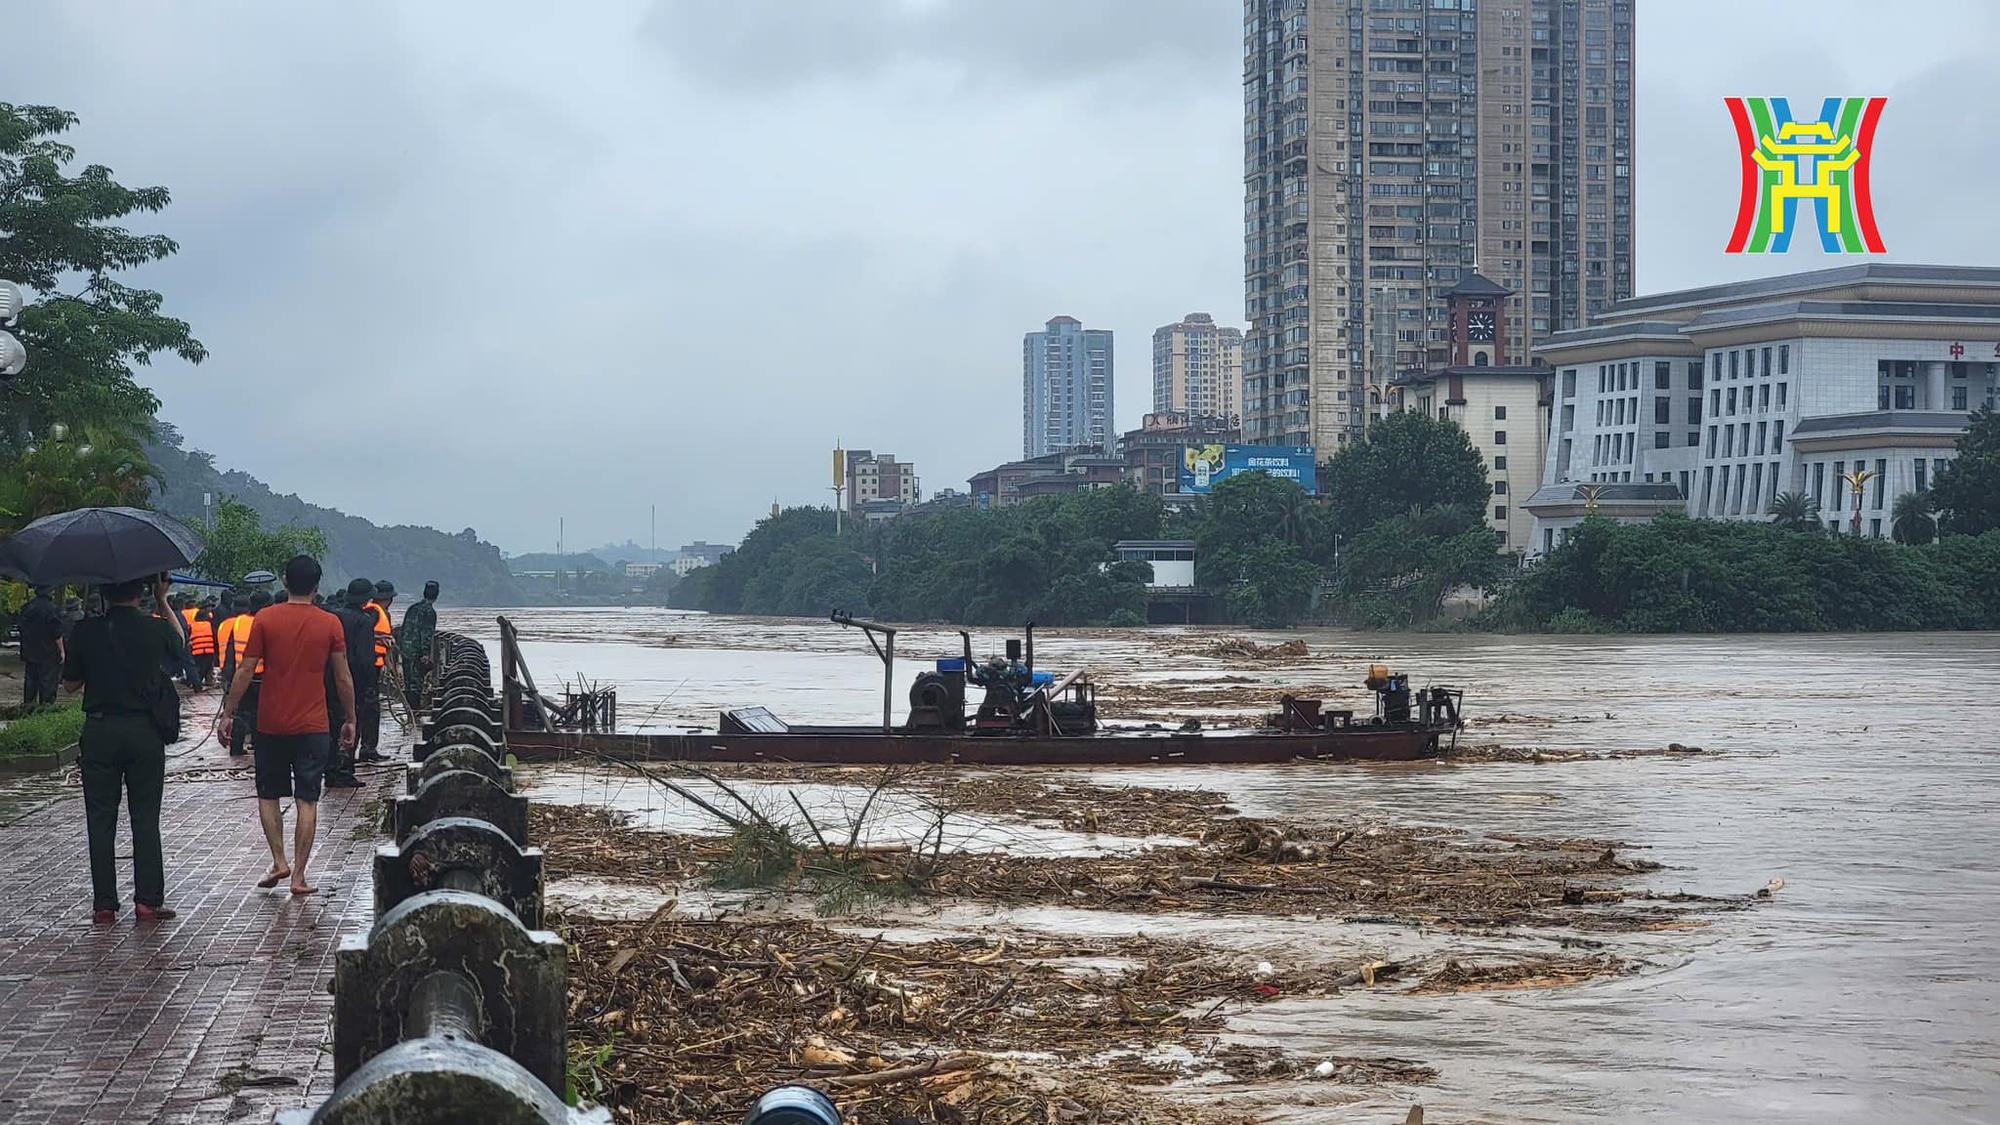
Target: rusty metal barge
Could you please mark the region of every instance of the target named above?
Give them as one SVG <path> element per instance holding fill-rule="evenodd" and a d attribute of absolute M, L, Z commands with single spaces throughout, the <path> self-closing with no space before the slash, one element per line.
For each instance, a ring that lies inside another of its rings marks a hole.
<path fill-rule="evenodd" d="M 789 724 L 761 706 L 725 710 L 714 733 L 616 733 L 615 696 L 551 700 L 541 695 L 520 653 L 513 623 L 500 619 L 507 747 L 521 761 L 554 761 L 583 752 L 630 760 L 745 763 L 881 764 L 930 763 L 978 766 L 1068 766 L 1279 763 L 1293 761 L 1412 761 L 1436 755 L 1462 729 L 1462 692 L 1442 687 L 1410 689 L 1407 676 L 1374 664 L 1365 683 L 1375 694 L 1375 712 L 1366 717 L 1286 694 L 1257 730 L 1203 731 L 1193 722 L 1179 730 L 1107 729 L 1099 724 L 1094 688 L 1085 672 L 1073 672 L 1061 679 L 1034 669 L 1032 623 L 1023 640 L 1008 639 L 1005 656 L 975 662 L 969 634 L 962 632 L 963 656 L 939 660 L 912 683 L 901 723 L 894 721 L 895 628 L 835 613 L 832 621 L 862 631 L 884 665 L 883 716 L 880 726 L 820 726 Z M 982 693 L 975 705 L 968 698 L 969 687 Z"/>

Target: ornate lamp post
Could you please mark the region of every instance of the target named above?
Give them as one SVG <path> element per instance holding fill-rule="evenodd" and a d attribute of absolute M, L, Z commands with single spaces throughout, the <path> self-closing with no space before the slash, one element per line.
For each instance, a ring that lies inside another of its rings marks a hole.
<path fill-rule="evenodd" d="M 9 379 L 25 370 L 27 361 L 26 349 L 17 338 L 4 330 L 0 330 L 0 380 Z M 16 283 L 0 279 L 0 329 L 12 326 L 16 321 L 18 314 L 27 301 Z"/>
<path fill-rule="evenodd" d="M 1853 534 L 1858 538 L 1861 533 L 1861 513 L 1865 486 L 1879 474 L 1871 470 L 1858 468 L 1852 472 L 1839 474 L 1839 478 L 1850 486 L 1854 500 L 1852 519 Z"/>

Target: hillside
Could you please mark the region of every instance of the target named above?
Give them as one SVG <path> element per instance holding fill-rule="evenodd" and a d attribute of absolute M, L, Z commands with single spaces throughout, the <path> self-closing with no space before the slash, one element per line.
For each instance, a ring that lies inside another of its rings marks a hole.
<path fill-rule="evenodd" d="M 441 582 L 444 603 L 464 605 L 520 605 L 521 594 L 498 547 L 480 540 L 471 528 L 450 535 L 432 528 L 403 525 L 380 527 L 365 519 L 303 501 L 295 495 L 275 493 L 260 480 L 241 472 L 217 470 L 211 454 L 184 448 L 179 433 L 162 422 L 158 441 L 145 451 L 166 479 L 156 491 L 155 506 L 196 526 L 203 520 L 203 493 L 229 496 L 257 511 L 268 528 L 289 524 L 320 528 L 327 535 L 326 588 L 359 576 L 393 581 L 403 605 L 418 594 L 427 579 Z"/>
<path fill-rule="evenodd" d="M 506 561 L 512 572 L 518 574 L 528 572 L 562 570 L 569 573 L 592 571 L 610 573 L 612 565 L 596 554 L 571 552 L 560 555 L 550 552 L 531 552 L 509 557 Z"/>

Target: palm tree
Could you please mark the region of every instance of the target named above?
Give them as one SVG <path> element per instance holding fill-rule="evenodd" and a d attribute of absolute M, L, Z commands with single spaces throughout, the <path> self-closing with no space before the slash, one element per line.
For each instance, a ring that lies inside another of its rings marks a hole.
<path fill-rule="evenodd" d="M 61 441 L 51 441 L 29 448 L 19 461 L 20 523 L 58 512 L 86 506 L 147 506 L 154 486 L 161 480 L 160 470 L 147 460 L 135 439 L 115 429 L 94 429 Z"/>
<path fill-rule="evenodd" d="M 1892 536 L 1897 543 L 1916 545 L 1928 544 L 1935 539 L 1936 531 L 1932 502 L 1926 491 L 1912 491 L 1904 493 L 1897 498 L 1892 509 Z"/>
<path fill-rule="evenodd" d="M 1793 491 L 1781 493 L 1774 497 L 1771 509 L 1774 518 L 1773 522 L 1779 526 L 1793 530 L 1817 530 L 1820 526 L 1818 505 L 1803 493 Z"/>
<path fill-rule="evenodd" d="M 1277 533 L 1287 542 L 1295 546 L 1305 546 L 1309 538 L 1313 501 L 1300 489 L 1286 491 L 1280 500 L 1277 515 Z"/>

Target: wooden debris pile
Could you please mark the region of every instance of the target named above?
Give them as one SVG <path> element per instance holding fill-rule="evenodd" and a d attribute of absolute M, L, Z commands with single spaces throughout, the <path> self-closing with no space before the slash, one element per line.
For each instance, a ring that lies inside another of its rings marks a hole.
<path fill-rule="evenodd" d="M 676 917 L 671 904 L 643 923 L 572 920 L 564 927 L 573 951 L 570 1021 L 576 1053 L 590 1061 L 599 1095 L 631 1120 L 670 1122 L 733 1118 L 755 1094 L 777 1082 L 803 1081 L 829 1091 L 854 1120 L 1005 1121 L 1042 1125 L 1090 1120 L 1144 1124 L 1206 1120 L 1188 1107 L 1135 1090 L 1199 1072 L 1211 1081 L 1269 1081 L 1311 1074 L 1321 1059 L 1288 1057 L 1281 1049 L 1216 1048 L 1225 1007 L 1299 994 L 1326 994 L 1351 975 L 1329 965 L 1276 976 L 1190 943 L 1142 938 L 1044 938 L 992 944 L 978 938 L 896 945 L 803 922 L 705 922 Z M 1369 1085 L 1427 1082 L 1435 1072 L 1407 1059 L 1341 1059 L 1341 1081 Z M 1175 1048 L 1196 1060 L 1191 1066 L 1167 1061 L 1162 1049 Z M 1104 971 L 1106 958 L 1126 968 Z"/>
<path fill-rule="evenodd" d="M 1561 986 L 1596 977 L 1624 975 L 1638 971 L 1636 965 L 1615 956 L 1605 955 L 1587 958 L 1546 956 L 1484 964 L 1469 964 L 1451 959 L 1439 970 L 1426 977 L 1410 991 L 1414 994 L 1436 994 L 1537 989 Z"/>

